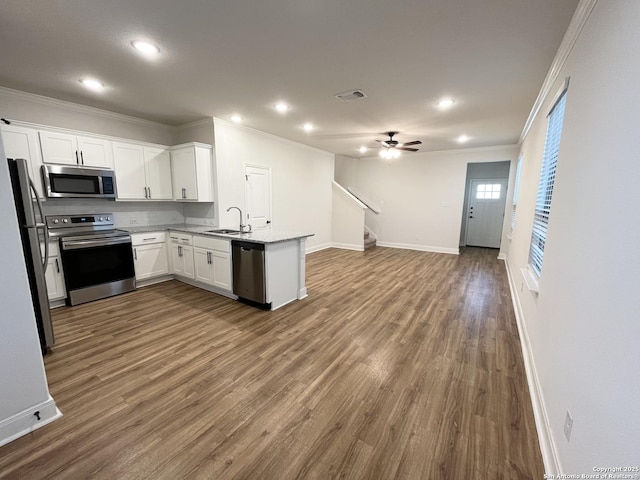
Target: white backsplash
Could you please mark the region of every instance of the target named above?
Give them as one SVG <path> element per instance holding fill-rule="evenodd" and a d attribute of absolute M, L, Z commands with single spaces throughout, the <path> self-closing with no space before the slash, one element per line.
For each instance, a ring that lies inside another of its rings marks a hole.
<path fill-rule="evenodd" d="M 139 226 L 169 224 L 178 224 L 185 223 L 184 207 L 182 203 L 176 202 L 125 202 L 97 199 L 48 199 L 43 205 L 44 215 L 88 214 L 113 213 L 115 225 L 117 227 Z M 192 223 L 203 223 L 194 219 Z"/>
<path fill-rule="evenodd" d="M 214 203 L 184 203 L 184 208 L 183 212 L 186 223 L 195 224 L 202 224 L 206 225 L 219 226 L 215 213 Z"/>

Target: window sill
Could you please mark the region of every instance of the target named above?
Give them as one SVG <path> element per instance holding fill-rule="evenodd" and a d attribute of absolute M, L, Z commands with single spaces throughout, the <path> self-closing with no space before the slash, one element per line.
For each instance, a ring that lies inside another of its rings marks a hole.
<path fill-rule="evenodd" d="M 528 266 L 520 269 L 524 279 L 524 281 L 529 291 L 533 292 L 537 295 L 539 292 L 539 286 L 538 279 Z"/>

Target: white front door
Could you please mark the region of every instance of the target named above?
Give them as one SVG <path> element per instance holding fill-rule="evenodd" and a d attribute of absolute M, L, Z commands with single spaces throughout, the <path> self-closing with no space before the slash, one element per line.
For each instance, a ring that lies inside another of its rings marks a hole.
<path fill-rule="evenodd" d="M 501 241 L 506 195 L 507 179 L 500 179 L 486 180 L 471 180 L 468 203 L 466 237 L 466 245 L 493 248 L 499 248 Z"/>
<path fill-rule="evenodd" d="M 245 195 L 247 214 L 247 223 L 251 225 L 253 229 L 260 229 L 269 228 L 271 223 L 271 171 L 269 167 L 245 165 Z"/>

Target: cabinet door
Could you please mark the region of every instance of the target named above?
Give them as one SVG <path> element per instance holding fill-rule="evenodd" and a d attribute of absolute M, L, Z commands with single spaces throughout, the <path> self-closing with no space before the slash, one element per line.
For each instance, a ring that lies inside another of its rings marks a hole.
<path fill-rule="evenodd" d="M 41 169 L 42 162 L 39 150 L 37 131 L 29 128 L 11 125 L 3 125 L 1 130 L 5 153 L 7 158 L 23 158 L 28 161 L 27 165 L 29 170 L 29 174 L 35 185 L 39 197 L 44 198 L 44 192 L 42 180 Z"/>
<path fill-rule="evenodd" d="M 175 200 L 198 200 L 196 169 L 195 151 L 193 147 L 187 147 L 175 150 L 171 152 L 171 167 L 173 183 L 173 195 Z"/>
<path fill-rule="evenodd" d="M 230 254 L 213 251 L 211 252 L 213 272 L 213 280 L 212 284 L 217 287 L 230 291 L 232 290 L 232 273 L 231 258 Z"/>
<path fill-rule="evenodd" d="M 48 299 L 52 301 L 66 298 L 66 293 L 60 259 L 57 257 L 50 257 L 46 268 L 45 276 L 48 294 Z"/>
<path fill-rule="evenodd" d="M 211 258 L 211 252 L 205 249 L 194 247 L 194 254 L 195 280 L 207 284 L 212 285 L 214 284 L 213 275 L 213 264 Z"/>
<path fill-rule="evenodd" d="M 181 253 L 181 247 L 175 243 L 171 243 L 169 247 L 169 251 L 171 270 L 172 274 L 180 275 L 184 275 L 184 261 L 183 257 Z"/>
<path fill-rule="evenodd" d="M 113 161 L 112 142 L 108 140 L 91 137 L 77 137 L 77 142 L 80 158 L 80 164 L 84 166 L 97 167 L 112 169 L 113 167 Z"/>
<path fill-rule="evenodd" d="M 192 246 L 186 246 L 182 245 L 182 250 L 184 265 L 184 276 L 188 277 L 193 279 L 195 275 L 194 268 L 194 252 Z"/>
<path fill-rule="evenodd" d="M 168 274 L 169 270 L 166 243 L 158 243 L 156 244 L 140 245 L 133 248 L 134 254 L 134 260 L 136 280 L 143 280 Z"/>
<path fill-rule="evenodd" d="M 75 136 L 68 134 L 40 130 L 39 133 L 43 163 L 78 165 L 79 161 L 79 153 Z"/>
<path fill-rule="evenodd" d="M 169 151 L 165 149 L 150 147 L 144 147 L 145 169 L 146 186 L 148 187 L 148 194 L 150 199 L 157 200 L 173 200 L 171 172 L 171 159 Z"/>
<path fill-rule="evenodd" d="M 113 142 L 113 155 L 116 178 L 117 194 L 118 199 L 147 199 L 147 194 L 145 176 L 145 164 L 143 151 L 143 147 L 138 145 L 118 142 Z"/>

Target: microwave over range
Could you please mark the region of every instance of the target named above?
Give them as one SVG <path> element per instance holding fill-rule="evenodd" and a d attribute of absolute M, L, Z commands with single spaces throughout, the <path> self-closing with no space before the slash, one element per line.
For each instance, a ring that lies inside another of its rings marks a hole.
<path fill-rule="evenodd" d="M 42 165 L 42 173 L 46 196 L 50 198 L 116 198 L 116 193 L 115 174 L 113 170 L 98 169 L 94 168 L 70 166 L 50 165 Z"/>

